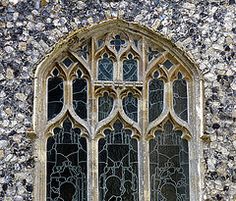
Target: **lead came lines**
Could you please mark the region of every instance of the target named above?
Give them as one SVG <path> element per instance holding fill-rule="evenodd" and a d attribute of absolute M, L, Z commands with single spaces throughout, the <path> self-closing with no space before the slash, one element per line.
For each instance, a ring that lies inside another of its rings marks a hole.
<path fill-rule="evenodd" d="M 87 201 L 87 186 L 91 186 L 87 181 L 87 142 L 91 143 L 92 138 L 99 134 L 97 146 L 98 146 L 98 173 L 98 196 L 100 201 L 139 201 L 140 190 L 144 190 L 146 186 L 139 186 L 140 171 L 138 166 L 143 167 L 143 158 L 139 158 L 138 149 L 140 140 L 144 140 L 141 135 L 153 133 L 152 137 L 148 136 L 149 142 L 149 180 L 151 201 L 167 201 L 171 200 L 182 201 L 189 201 L 188 154 L 188 141 L 181 138 L 183 131 L 174 129 L 184 125 L 178 125 L 174 118 L 178 118 L 178 122 L 188 121 L 188 84 L 186 74 L 181 66 L 177 65 L 177 61 L 164 50 L 146 39 L 121 31 L 108 33 L 92 39 L 93 49 L 88 39 L 84 39 L 79 46 L 75 48 L 72 55 L 68 53 L 59 63 L 63 64 L 53 70 L 48 78 L 48 120 L 52 120 L 60 114 L 63 118 L 54 124 L 58 126 L 53 129 L 53 135 L 48 138 L 47 162 L 48 166 L 47 181 L 47 201 Z M 151 125 L 149 133 L 141 133 Z M 97 133 L 90 133 L 90 128 L 94 128 Z M 81 133 L 86 131 L 87 139 Z M 97 157 L 89 155 L 89 160 Z M 63 189 L 70 189 L 67 193 Z M 147 49 L 142 48 L 143 43 Z M 90 179 L 95 175 L 89 175 Z M 148 108 L 143 108 L 144 104 Z M 177 115 L 172 116 L 173 112 Z"/>

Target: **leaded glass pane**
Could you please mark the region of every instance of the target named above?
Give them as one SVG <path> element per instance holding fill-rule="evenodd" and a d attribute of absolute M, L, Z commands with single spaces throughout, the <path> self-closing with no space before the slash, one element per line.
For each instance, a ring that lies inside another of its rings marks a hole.
<path fill-rule="evenodd" d="M 137 140 L 131 138 L 132 131 L 124 128 L 123 124 L 118 120 L 113 125 L 114 130 L 108 130 L 110 129 L 104 130 L 105 138 L 99 140 L 99 200 L 102 201 L 138 201 L 139 190 L 138 177 L 138 145 Z"/>
<path fill-rule="evenodd" d="M 113 79 L 113 63 L 111 59 L 110 59 L 106 53 L 102 56 L 104 57 L 98 61 L 98 80 L 108 81 L 112 81 Z"/>
<path fill-rule="evenodd" d="M 138 63 L 136 59 L 133 59 L 133 57 L 130 53 L 128 56 L 128 59 L 124 60 L 123 65 L 123 80 L 126 81 L 137 81 L 138 77 Z"/>
<path fill-rule="evenodd" d="M 166 60 L 163 64 L 168 70 L 173 66 L 173 64 L 170 60 Z"/>
<path fill-rule="evenodd" d="M 82 46 L 79 50 L 78 48 L 78 55 L 82 57 L 86 60 L 88 60 L 89 52 L 89 50 L 88 45 L 86 45 Z"/>
<path fill-rule="evenodd" d="M 179 72 L 178 79 L 179 80 L 175 80 L 173 84 L 173 104 L 174 110 L 178 117 L 179 117 L 185 121 L 188 121 L 188 108 L 187 91 L 187 83 L 185 79 L 183 79 L 181 74 Z"/>
<path fill-rule="evenodd" d="M 82 131 L 78 128 L 73 128 L 70 120 L 66 119 L 63 124 L 63 128 L 55 128 L 53 132 L 55 134 L 47 139 L 47 201 L 86 201 L 87 199 L 87 148 L 86 139 L 80 136 Z"/>
<path fill-rule="evenodd" d="M 154 120 L 159 117 L 162 112 L 163 108 L 164 90 L 164 82 L 161 80 L 156 77 L 158 77 L 158 73 L 157 72 L 154 74 L 154 78 L 149 82 L 149 122 L 150 122 Z"/>
<path fill-rule="evenodd" d="M 99 110 L 98 117 L 99 121 L 100 121 L 104 119 L 109 116 L 110 113 L 113 107 L 113 98 L 109 96 L 107 92 L 101 97 L 100 96 L 98 100 Z"/>
<path fill-rule="evenodd" d="M 156 131 L 154 139 L 150 140 L 149 145 L 150 168 L 151 196 L 151 201 L 189 201 L 189 165 L 188 146 L 188 142 L 181 138 L 182 132 L 180 131 L 174 131 L 171 123 L 168 121 L 164 127 L 164 131 Z"/>
<path fill-rule="evenodd" d="M 87 118 L 87 82 L 85 79 L 81 78 L 82 73 L 79 70 L 78 72 L 78 78 L 74 80 L 73 81 L 73 107 L 77 115 L 81 118 L 86 120 Z"/>
<path fill-rule="evenodd" d="M 121 35 L 116 35 L 114 39 L 112 41 L 111 39 L 110 45 L 114 47 L 117 52 L 119 52 L 121 48 L 121 47 L 125 45 L 125 40 L 122 40 L 120 36 Z"/>
<path fill-rule="evenodd" d="M 53 77 L 50 77 L 48 80 L 48 120 L 50 120 L 55 117 L 59 114 L 63 107 L 63 100 L 64 102 L 63 93 L 63 79 L 59 77 L 59 72 L 56 68 L 53 72 Z"/>
<path fill-rule="evenodd" d="M 147 54 L 148 58 L 148 62 L 152 61 L 153 59 L 157 58 L 161 55 L 159 51 L 158 50 L 154 50 L 150 47 L 149 46 Z"/>
<path fill-rule="evenodd" d="M 97 44 L 98 48 L 102 47 L 104 44 L 104 40 L 100 39 L 97 41 Z"/>
<path fill-rule="evenodd" d="M 64 65 L 64 66 L 68 68 L 72 65 L 73 61 L 72 62 L 71 58 L 67 57 L 62 61 Z"/>
<path fill-rule="evenodd" d="M 134 45 L 135 43 L 136 48 L 139 48 L 139 41 L 138 40 L 134 40 Z"/>
<path fill-rule="evenodd" d="M 123 106 L 123 108 L 126 115 L 133 120 L 137 122 L 138 118 L 138 99 L 135 97 L 134 97 L 132 93 L 130 93 L 122 100 Z"/>

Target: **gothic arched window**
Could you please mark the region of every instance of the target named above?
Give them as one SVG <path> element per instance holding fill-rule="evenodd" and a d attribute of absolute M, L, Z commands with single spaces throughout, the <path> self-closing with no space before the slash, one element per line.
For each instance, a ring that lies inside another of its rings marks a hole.
<path fill-rule="evenodd" d="M 113 200 L 126 201 L 156 201 L 167 200 L 196 201 L 200 199 L 199 190 L 200 177 L 198 152 L 199 134 L 202 130 L 200 117 L 202 109 L 201 102 L 201 86 L 199 72 L 190 60 L 176 47 L 163 37 L 143 27 L 116 19 L 97 25 L 92 28 L 76 32 L 71 35 L 65 40 L 41 63 L 36 72 L 35 80 L 35 89 L 34 128 L 37 135 L 36 147 L 38 158 L 36 179 L 38 188 L 34 190 L 37 200 L 48 201 L 109 201 Z"/>

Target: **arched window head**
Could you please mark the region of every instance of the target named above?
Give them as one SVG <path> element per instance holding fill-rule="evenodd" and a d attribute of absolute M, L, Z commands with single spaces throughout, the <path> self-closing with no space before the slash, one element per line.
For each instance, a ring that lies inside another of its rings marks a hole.
<path fill-rule="evenodd" d="M 83 78 L 83 73 L 80 71 L 82 70 L 78 70 L 76 74 L 76 78 L 73 81 L 73 107 L 76 114 L 81 118 L 85 120 L 87 120 L 87 99 L 88 91 L 87 84 L 87 80 Z"/>
<path fill-rule="evenodd" d="M 36 71 L 35 82 L 34 127 L 37 137 L 35 150 L 39 160 L 36 167 L 37 171 L 35 177 L 37 185 L 34 196 L 41 201 L 84 201 L 88 200 L 95 201 L 127 200 L 132 201 L 180 200 L 187 201 L 200 201 L 199 148 L 199 135 L 202 131 L 201 81 L 198 69 L 182 51 L 164 37 L 142 26 L 115 19 L 72 33 L 55 47 L 53 51 L 42 62 Z"/>
<path fill-rule="evenodd" d="M 48 92 L 47 96 L 48 100 L 48 120 L 50 120 L 56 116 L 60 113 L 63 107 L 64 103 L 64 93 L 63 95 L 64 87 L 64 81 L 60 74 L 59 70 L 56 68 L 52 70 L 50 75 L 48 78 L 48 85 L 47 83 L 48 88 Z"/>

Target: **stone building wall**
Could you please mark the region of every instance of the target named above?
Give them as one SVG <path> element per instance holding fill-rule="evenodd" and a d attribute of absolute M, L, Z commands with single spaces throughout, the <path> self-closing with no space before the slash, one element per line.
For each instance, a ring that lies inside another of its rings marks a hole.
<path fill-rule="evenodd" d="M 33 175 L 35 160 L 33 156 L 33 143 L 27 135 L 32 128 L 34 73 L 37 66 L 40 62 L 53 48 L 58 41 L 64 38 L 73 30 L 111 18 L 120 18 L 127 21 L 140 23 L 162 34 L 183 49 L 195 62 L 200 68 L 204 78 L 204 133 L 201 134 L 203 150 L 199 155 L 203 154 L 201 169 L 204 179 L 202 186 L 203 194 L 201 200 L 219 200 L 236 201 L 236 82 L 236 0 L 124 0 L 120 1 L 90 0 L 85 1 L 71 0 L 50 0 L 50 2 L 35 0 L 0 0 L 0 6 L 0 201 L 11 201 L 32 200 L 33 182 Z"/>

